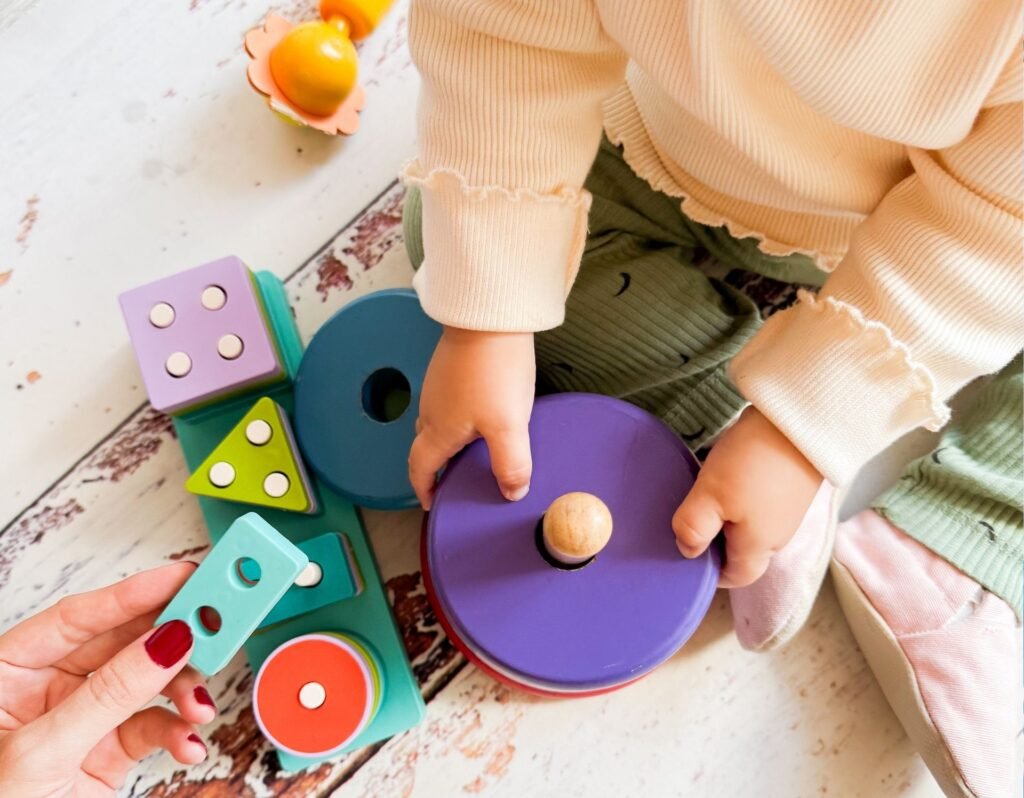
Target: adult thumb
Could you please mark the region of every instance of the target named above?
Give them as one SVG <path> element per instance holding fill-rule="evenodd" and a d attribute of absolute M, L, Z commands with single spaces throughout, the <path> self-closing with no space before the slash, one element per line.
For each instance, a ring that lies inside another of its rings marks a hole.
<path fill-rule="evenodd" d="M 74 691 L 50 711 L 22 729 L 30 737 L 37 739 L 49 762 L 80 763 L 101 739 L 158 696 L 175 675 L 185 667 L 194 643 L 192 631 L 185 621 L 172 620 L 145 634 L 123 649 L 93 673 Z"/>

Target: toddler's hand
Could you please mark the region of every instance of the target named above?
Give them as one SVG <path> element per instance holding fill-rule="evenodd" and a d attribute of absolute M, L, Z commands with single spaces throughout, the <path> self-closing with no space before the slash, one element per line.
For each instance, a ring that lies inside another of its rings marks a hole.
<path fill-rule="evenodd" d="M 692 558 L 703 552 L 720 530 L 726 536 L 726 562 L 720 578 L 720 586 L 729 588 L 746 586 L 757 580 L 767 568 L 772 556 L 782 548 L 795 533 L 822 481 L 822 477 L 814 467 L 767 418 L 751 406 L 713 448 L 693 488 L 675 513 L 673 527 L 680 552 Z"/>
<path fill-rule="evenodd" d="M 483 437 L 488 445 L 493 471 L 502 494 L 509 500 L 520 500 L 528 491 L 532 468 L 528 428 L 535 388 L 535 363 L 532 333 L 479 332 L 446 327 L 434 353 L 425 378 L 420 403 L 416 437 L 411 449 L 409 461 L 410 480 L 423 509 L 430 510 L 436 474 L 455 453 L 478 437 Z"/>

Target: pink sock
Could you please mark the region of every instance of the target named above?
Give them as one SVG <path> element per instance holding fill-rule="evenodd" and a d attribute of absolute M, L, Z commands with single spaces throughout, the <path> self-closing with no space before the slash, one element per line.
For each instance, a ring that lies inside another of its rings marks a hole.
<path fill-rule="evenodd" d="M 835 527 L 835 489 L 825 481 L 812 502 L 799 528 L 787 545 L 774 556 L 767 571 L 758 581 L 747 587 L 731 589 L 729 593 L 736 633 L 740 643 L 747 650 L 765 650 L 786 642 L 803 626 L 819 591 L 831 556 Z"/>
<path fill-rule="evenodd" d="M 979 798 L 1011 796 L 1014 784 L 1014 748 L 1019 725 L 1020 632 L 1013 610 L 1003 601 L 873 511 L 864 511 L 839 527 L 834 556 L 846 568 L 895 635 L 914 672 L 925 707 L 969 789 Z"/>

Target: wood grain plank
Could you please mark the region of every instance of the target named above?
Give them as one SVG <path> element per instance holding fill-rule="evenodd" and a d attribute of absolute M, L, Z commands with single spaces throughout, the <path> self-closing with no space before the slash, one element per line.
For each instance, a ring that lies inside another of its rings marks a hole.
<path fill-rule="evenodd" d="M 144 405 L 0 534 L 0 629 L 70 592 L 97 586 L 159 562 L 200 557 L 210 546 L 195 500 L 181 487 L 187 473 L 168 418 Z M 230 666 L 212 680 L 211 689 L 221 711 L 216 722 L 206 729 L 211 750 L 210 761 L 186 772 L 164 756 L 153 759 L 137 773 L 126 795 L 310 795 L 340 782 L 377 750 L 363 751 L 303 774 L 279 773 L 276 757 L 257 729 L 251 711 L 252 675 L 243 659 L 237 656 Z M 411 271 L 398 243 L 402 189 L 394 184 L 290 278 L 287 286 L 301 332 L 307 337 L 344 303 L 377 288 L 409 284 Z M 428 698 L 463 665 L 434 619 L 421 582 L 416 552 L 421 516 L 416 510 L 399 513 L 366 513 L 367 527 L 417 676 Z"/>
<path fill-rule="evenodd" d="M 250 695 L 252 675 L 240 657 L 210 685 L 222 713 L 206 731 L 211 745 L 211 760 L 187 772 L 162 755 L 146 761 L 123 794 L 131 796 L 290 796 L 332 794 L 340 796 L 537 795 L 734 795 L 778 784 L 783 795 L 935 796 L 936 788 L 893 717 L 848 632 L 831 591 L 826 591 L 807 629 L 785 650 L 761 657 L 741 652 L 730 632 L 731 620 L 722 594 L 692 642 L 661 670 L 626 691 L 578 702 L 545 701 L 512 693 L 468 667 L 443 636 L 426 599 L 418 566 L 419 512 L 367 512 L 366 523 L 416 674 L 430 703 L 425 726 L 301 775 L 283 774 L 253 722 Z M 181 487 L 186 472 L 167 419 L 145 406 L 0 535 L 0 628 L 71 590 L 85 589 L 158 562 L 200 555 L 208 544 L 195 502 Z M 409 283 L 410 269 L 399 240 L 401 187 L 392 186 L 349 226 L 291 276 L 287 284 L 301 333 L 307 338 L 343 303 L 370 290 Z"/>
<path fill-rule="evenodd" d="M 120 291 L 231 252 L 255 266 L 284 276 L 390 183 L 413 150 L 413 116 L 418 80 L 406 47 L 407 0 L 398 0 L 376 33 L 360 45 L 361 74 L 369 94 L 360 132 L 350 138 L 333 138 L 280 122 L 248 86 L 242 36 L 272 9 L 298 20 L 316 15 L 314 0 L 177 0 L 163 4 L 110 0 L 88 4 L 33 0 L 0 13 L 0 72 L 5 76 L 6 102 L 0 105 L 0 175 L 0 342 L 0 423 L 7 457 L 0 459 L 0 525 L 8 523 L 144 400 L 115 299 Z"/>
<path fill-rule="evenodd" d="M 720 592 L 700 629 L 683 650 L 652 675 L 621 692 L 569 702 L 532 697 L 507 689 L 468 666 L 432 701 L 426 725 L 390 741 L 333 793 L 340 798 L 433 798 L 437 796 L 549 796 L 693 798 L 758 795 L 857 798 L 936 797 L 941 795 L 903 733 L 851 638 L 829 586 L 813 612 L 808 628 L 783 651 L 763 656 L 741 652 L 731 631 L 731 620 L 724 594 Z"/>

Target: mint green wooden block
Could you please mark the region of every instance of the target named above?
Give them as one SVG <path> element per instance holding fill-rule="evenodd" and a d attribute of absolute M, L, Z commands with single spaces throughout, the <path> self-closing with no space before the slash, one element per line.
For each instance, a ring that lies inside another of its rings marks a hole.
<path fill-rule="evenodd" d="M 298 548 L 308 557 L 310 566 L 316 565 L 320 572 L 320 581 L 313 585 L 293 584 L 258 627 L 263 628 L 277 623 L 353 597 L 361 590 L 354 564 L 350 560 L 349 546 L 344 536 L 330 532 L 297 544 Z M 243 576 L 259 577 L 254 568 L 250 570 L 243 568 Z"/>
<path fill-rule="evenodd" d="M 308 563 L 307 556 L 256 513 L 247 513 L 234 521 L 194 573 L 172 600 L 157 620 L 157 625 L 173 619 L 185 620 L 190 626 L 196 639 L 190 663 L 207 676 L 220 671 L 240 649 L 263 619 L 276 605 Z M 248 561 L 254 562 L 258 567 L 259 579 L 244 578 Z M 205 608 L 212 608 L 220 617 L 220 629 L 208 629 L 211 613 Z"/>

